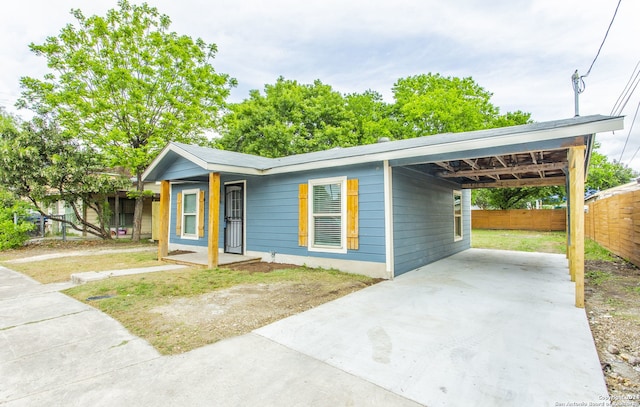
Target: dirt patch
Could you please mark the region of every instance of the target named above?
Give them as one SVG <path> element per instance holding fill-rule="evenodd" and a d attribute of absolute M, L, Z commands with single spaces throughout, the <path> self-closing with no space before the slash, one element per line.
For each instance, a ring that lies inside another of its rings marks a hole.
<path fill-rule="evenodd" d="M 246 263 L 228 267 L 225 267 L 234 270 L 241 270 L 246 271 L 250 273 L 267 273 L 276 270 L 281 270 L 301 267 L 298 265 L 282 263 L 255 262 L 251 263 Z"/>
<path fill-rule="evenodd" d="M 640 406 L 640 269 L 622 260 L 612 261 L 587 261 L 585 265 L 585 302 L 587 314 L 613 406 Z"/>
<path fill-rule="evenodd" d="M 183 352 L 233 336 L 242 335 L 283 318 L 302 312 L 370 285 L 360 281 L 327 282 L 323 281 L 295 282 L 291 280 L 271 283 L 243 284 L 203 294 L 195 297 L 177 298 L 165 305 L 155 307 L 149 310 L 151 317 L 150 325 L 166 327 L 166 335 L 160 332 L 156 338 L 149 338 L 153 345 L 163 353 L 174 354 Z M 252 272 L 266 272 L 267 265 L 252 265 Z"/>

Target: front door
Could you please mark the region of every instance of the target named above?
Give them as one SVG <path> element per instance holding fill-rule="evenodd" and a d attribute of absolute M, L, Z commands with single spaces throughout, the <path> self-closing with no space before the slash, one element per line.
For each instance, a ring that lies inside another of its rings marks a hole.
<path fill-rule="evenodd" d="M 225 252 L 235 254 L 243 254 L 243 247 L 244 197 L 243 184 L 227 184 L 225 188 Z"/>

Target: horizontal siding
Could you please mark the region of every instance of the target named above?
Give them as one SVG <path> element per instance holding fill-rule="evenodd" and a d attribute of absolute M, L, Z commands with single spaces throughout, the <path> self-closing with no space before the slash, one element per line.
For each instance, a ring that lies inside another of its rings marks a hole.
<path fill-rule="evenodd" d="M 376 262 L 384 262 L 385 258 L 383 181 L 382 166 L 373 164 L 335 168 L 318 171 L 310 171 L 294 174 L 286 174 L 263 177 L 245 177 L 247 184 L 247 205 L 246 212 L 247 250 L 292 255 Z M 359 182 L 359 250 L 350 250 L 345 254 L 309 252 L 306 247 L 298 246 L 298 192 L 299 184 L 306 183 L 311 179 L 327 178 L 345 176 L 349 179 L 357 178 Z"/>
<path fill-rule="evenodd" d="M 182 157 L 178 157 L 166 171 L 162 174 L 161 179 L 172 180 L 185 179 L 199 176 L 208 175 L 208 171 L 204 169 L 192 162 Z"/>
<path fill-rule="evenodd" d="M 246 205 L 245 209 L 246 243 L 245 251 L 272 252 L 281 254 L 385 263 L 384 202 L 382 165 L 368 164 L 328 169 L 320 171 L 308 171 L 299 173 L 268 176 L 244 176 L 228 174 L 221 174 L 220 231 L 219 247 L 224 247 L 224 184 L 237 181 L 246 181 Z M 306 247 L 298 246 L 298 196 L 299 184 L 306 183 L 311 179 L 345 176 L 349 179 L 357 178 L 359 182 L 359 250 L 350 250 L 345 254 L 309 252 Z M 172 184 L 170 230 L 170 242 L 184 245 L 207 246 L 208 222 L 205 222 L 205 236 L 197 240 L 183 239 L 175 234 L 176 216 L 176 194 L 186 189 L 198 188 L 206 191 L 208 200 L 208 183 L 190 183 L 188 184 Z M 208 204 L 205 204 L 205 212 L 208 217 Z M 171 172 L 177 174 L 176 170 Z"/>
<path fill-rule="evenodd" d="M 189 183 L 187 184 L 172 184 L 171 189 L 170 221 L 169 229 L 170 239 L 170 243 L 203 247 L 208 247 L 208 223 L 206 219 L 208 219 L 208 183 Z M 204 237 L 196 239 L 184 239 L 180 236 L 176 234 L 177 204 L 177 194 L 185 190 L 190 190 L 193 189 L 205 190 L 205 222 L 204 224 L 205 232 Z"/>
<path fill-rule="evenodd" d="M 453 194 L 454 186 L 436 178 L 402 168 L 393 168 L 393 210 L 394 268 L 395 275 L 402 274 L 470 247 L 470 190 L 463 191 L 462 197 L 463 207 L 463 240 L 454 242 Z"/>

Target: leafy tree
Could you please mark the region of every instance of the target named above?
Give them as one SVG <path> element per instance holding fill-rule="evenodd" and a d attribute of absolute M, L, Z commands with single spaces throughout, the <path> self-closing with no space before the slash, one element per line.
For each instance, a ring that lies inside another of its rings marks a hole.
<path fill-rule="evenodd" d="M 4 250 L 22 246 L 29 238 L 28 232 L 33 229 L 35 225 L 26 220 L 28 213 L 29 206 L 27 202 L 22 201 L 10 192 L 5 189 L 0 187 L 0 250 Z"/>
<path fill-rule="evenodd" d="M 546 199 L 557 192 L 554 187 L 523 187 L 519 188 L 497 188 L 489 189 L 487 188 L 472 190 L 472 204 L 478 206 L 483 209 L 528 209 L 533 207 L 536 201 Z"/>
<path fill-rule="evenodd" d="M 395 117 L 393 105 L 384 102 L 381 93 L 369 90 L 361 94 L 356 93 L 345 95 L 346 105 L 346 109 L 352 114 L 353 118 L 354 128 L 359 140 L 359 144 L 370 144 L 378 142 L 379 139 L 385 137 L 391 140 L 400 138 L 402 133 L 402 129 Z"/>
<path fill-rule="evenodd" d="M 294 80 L 289 80 L 279 77 L 274 85 L 265 85 L 264 94 L 257 90 L 252 90 L 248 99 L 229 106 L 229 112 L 224 118 L 223 135 L 217 144 L 220 148 L 268 157 L 276 157 L 329 149 L 338 146 L 351 146 L 359 144 L 359 138 L 355 128 L 353 112 L 349 111 L 344 97 L 329 86 L 316 79 L 313 84 L 301 84 Z"/>
<path fill-rule="evenodd" d="M 37 117 L 28 123 L 23 123 L 3 113 L 0 117 L 0 183 L 18 196 L 25 198 L 42 214 L 54 220 L 68 224 L 72 228 L 104 238 L 111 238 L 108 226 L 110 215 L 106 197 L 118 190 L 127 188 L 132 184 L 128 178 L 105 172 L 104 166 L 100 156 L 95 150 L 76 139 L 69 137 L 68 133 L 60 132 L 52 122 L 41 117 Z M 64 201 L 74 212 L 76 220 L 70 220 L 62 216 L 46 214 L 49 205 L 60 200 Z"/>
<path fill-rule="evenodd" d="M 108 11 L 105 17 L 97 16 L 85 17 L 80 10 L 71 10 L 78 26 L 66 25 L 57 37 L 50 37 L 41 45 L 31 44 L 30 48 L 36 55 L 45 57 L 51 71 L 41 79 L 26 77 L 21 79 L 23 91 L 19 106 L 29 108 L 40 114 L 54 114 L 65 139 L 77 139 L 81 145 L 102 153 L 106 165 L 126 168 L 137 178 L 133 239 L 139 241 L 144 192 L 141 174 L 168 141 L 206 142 L 203 132 L 216 126 L 220 110 L 235 81 L 227 75 L 216 73 L 210 62 L 216 52 L 216 46 L 169 31 L 170 19 L 146 4 L 132 5 L 126 0 L 119 0 L 119 8 Z"/>
<path fill-rule="evenodd" d="M 459 132 L 477 130 L 519 124 L 524 124 L 530 122 L 530 114 L 518 111 L 504 115 L 500 115 L 499 109 L 490 102 L 492 94 L 480 86 L 470 77 L 465 78 L 449 77 L 428 73 L 399 79 L 393 86 L 393 90 L 397 119 L 403 126 L 403 138 L 407 138 L 452 132 Z"/>
<path fill-rule="evenodd" d="M 585 185 L 585 189 L 599 191 L 615 187 L 629 182 L 633 179 L 639 176 L 639 174 L 624 164 L 613 161 L 609 161 L 607 157 L 597 151 L 598 146 L 597 143 L 591 155 L 588 176 Z"/>

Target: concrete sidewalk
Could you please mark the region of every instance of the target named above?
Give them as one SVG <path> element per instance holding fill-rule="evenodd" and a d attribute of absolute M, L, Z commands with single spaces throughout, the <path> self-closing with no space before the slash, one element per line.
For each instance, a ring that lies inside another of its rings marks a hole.
<path fill-rule="evenodd" d="M 42 285 L 16 272 L 0 266 L 0 381 L 0 406 L 117 406 L 124 405 L 147 406 L 339 406 L 343 405 L 382 406 L 415 406 L 419 404 L 263 337 L 253 334 L 233 338 L 177 356 L 162 356 L 144 341 L 128 332 L 116 321 L 95 309 L 57 292 L 58 287 Z"/>
<path fill-rule="evenodd" d="M 565 256 L 472 249 L 347 296 L 241 336 L 229 339 L 177 356 L 160 356 L 153 348 L 106 315 L 15 272 L 0 266 L 0 403 L 9 406 L 103 406 L 126 405 L 149 406 L 294 406 L 415 406 L 419 405 L 440 406 L 555 406 L 564 403 L 601 402 L 607 393 L 584 310 L 573 307 L 573 286 L 569 281 Z"/>

